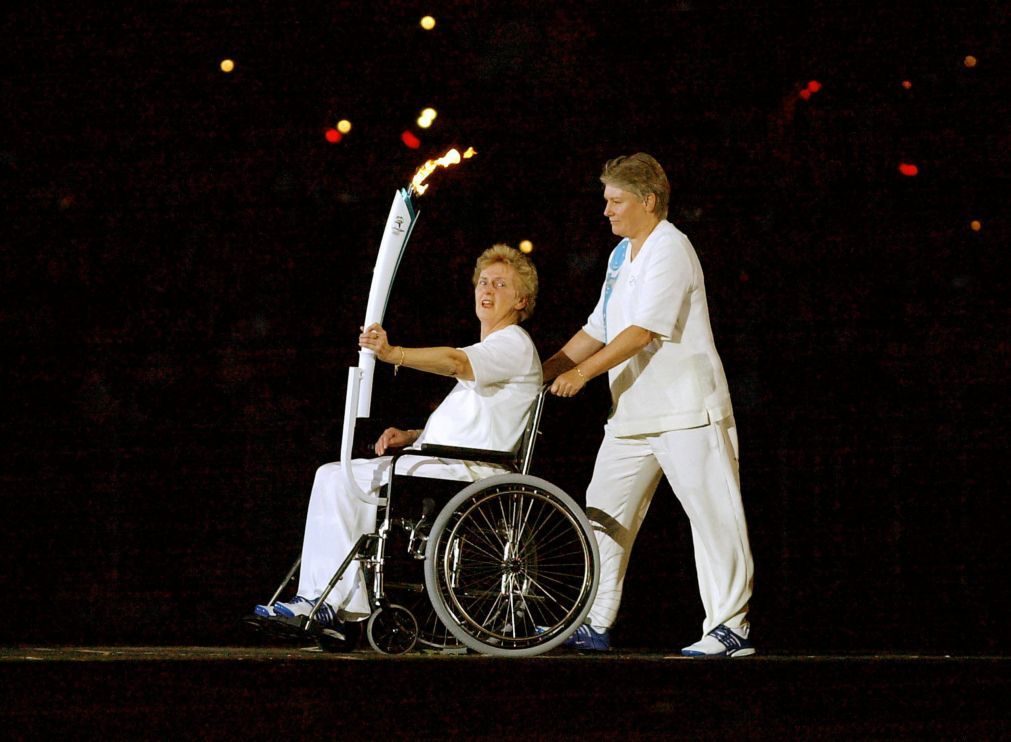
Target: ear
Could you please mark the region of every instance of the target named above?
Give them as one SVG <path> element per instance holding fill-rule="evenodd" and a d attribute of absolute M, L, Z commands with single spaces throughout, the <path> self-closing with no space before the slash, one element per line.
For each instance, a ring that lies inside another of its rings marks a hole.
<path fill-rule="evenodd" d="M 521 298 L 514 304 L 514 309 L 518 311 L 524 309 L 527 305 L 528 301 L 526 296 Z"/>
<path fill-rule="evenodd" d="M 653 213 L 656 207 L 657 201 L 656 195 L 653 193 L 648 193 L 644 200 L 644 207 L 648 213 Z"/>

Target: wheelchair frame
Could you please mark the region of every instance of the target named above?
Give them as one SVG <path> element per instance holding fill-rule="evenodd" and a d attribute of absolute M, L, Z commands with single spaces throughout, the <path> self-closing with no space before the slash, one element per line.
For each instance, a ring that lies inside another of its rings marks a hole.
<path fill-rule="evenodd" d="M 255 619 L 254 624 L 292 638 L 313 637 L 325 650 L 352 650 L 361 624 L 344 623 L 342 629 L 323 626 L 314 620 L 317 612 L 349 567 L 357 560 L 364 569 L 372 612 L 364 628 L 370 645 L 383 654 L 402 654 L 419 644 L 448 653 L 473 651 L 496 656 L 529 656 L 547 651 L 563 643 L 584 621 L 596 592 L 600 566 L 596 540 L 583 510 L 561 488 L 529 474 L 547 392 L 543 387 L 532 406 L 525 430 L 515 450 L 507 452 L 424 444 L 395 451 L 381 507 L 385 509 L 374 533 L 363 534 L 340 565 L 307 617 Z M 466 484 L 431 520 L 435 501 L 426 497 L 418 520 L 393 516 L 394 485 L 401 479 L 423 480 L 449 487 L 455 482 L 394 474 L 397 460 L 406 454 L 500 465 L 507 472 Z M 397 584 L 397 588 L 428 595 L 421 626 L 413 610 L 390 600 L 386 580 L 388 538 L 399 528 L 408 534 L 407 555 L 424 562 L 424 584 Z M 294 578 L 301 563 L 298 558 L 268 602 L 273 606 Z"/>

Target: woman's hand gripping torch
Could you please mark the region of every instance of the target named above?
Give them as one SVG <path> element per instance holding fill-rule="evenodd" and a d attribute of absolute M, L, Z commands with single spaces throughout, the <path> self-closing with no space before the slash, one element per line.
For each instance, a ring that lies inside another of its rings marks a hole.
<path fill-rule="evenodd" d="M 477 153 L 469 147 L 462 155 L 454 148 L 440 158 L 428 161 L 415 173 L 409 188 L 399 190 L 395 193 L 374 268 L 363 328 L 382 323 L 395 276 L 418 215 L 413 199 L 413 194 L 422 195 L 428 187 L 424 182 L 435 169 L 457 164 Z M 382 504 L 385 500 L 364 493 L 354 480 L 350 466 L 356 418 L 370 416 L 375 360 L 375 354 L 370 349 L 361 349 L 359 353 L 359 366 L 349 368 L 341 450 L 341 459 L 348 489 L 364 502 L 371 504 Z"/>

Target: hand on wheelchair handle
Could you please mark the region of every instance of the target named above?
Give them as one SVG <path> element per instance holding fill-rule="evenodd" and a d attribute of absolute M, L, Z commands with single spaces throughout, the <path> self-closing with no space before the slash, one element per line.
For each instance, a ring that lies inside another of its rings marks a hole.
<path fill-rule="evenodd" d="M 555 379 L 550 388 L 550 392 L 555 395 L 561 397 L 571 397 L 580 392 L 585 385 L 586 381 L 584 377 L 574 368 L 561 374 Z"/>

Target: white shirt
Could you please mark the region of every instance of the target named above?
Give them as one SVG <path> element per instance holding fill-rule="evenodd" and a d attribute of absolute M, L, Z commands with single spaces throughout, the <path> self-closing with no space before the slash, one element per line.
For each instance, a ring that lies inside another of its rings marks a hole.
<path fill-rule="evenodd" d="M 417 443 L 424 443 L 506 451 L 512 450 L 524 432 L 529 410 L 542 385 L 542 372 L 540 358 L 528 333 L 518 325 L 510 325 L 489 335 L 481 342 L 460 349 L 468 356 L 474 375 L 474 380 L 460 380 L 430 417 Z"/>
<path fill-rule="evenodd" d="M 660 335 L 639 353 L 608 371 L 613 405 L 607 426 L 615 436 L 633 436 L 701 426 L 733 415 L 725 373 L 713 339 L 701 266 L 689 239 L 667 220 L 660 222 L 646 240 L 634 261 L 628 248 L 609 297 L 605 303 L 606 285 L 583 330 L 596 340 L 606 343 L 632 324 Z"/>

